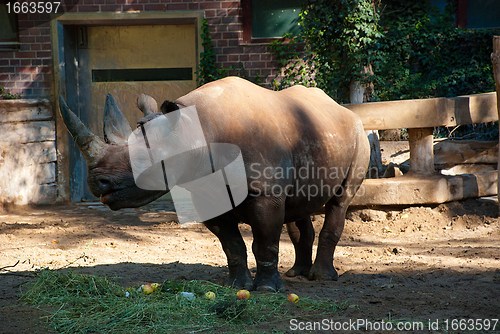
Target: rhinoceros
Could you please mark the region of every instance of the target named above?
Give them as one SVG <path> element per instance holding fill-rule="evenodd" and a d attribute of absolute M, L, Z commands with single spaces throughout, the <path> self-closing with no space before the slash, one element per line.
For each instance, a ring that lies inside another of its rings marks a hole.
<path fill-rule="evenodd" d="M 162 113 L 157 113 L 151 101 L 143 100 L 138 106 L 147 115 L 138 123 L 143 124 L 160 115 L 182 107 L 195 106 L 207 143 L 230 143 L 240 148 L 244 163 L 248 194 L 242 203 L 227 212 L 203 222 L 207 228 L 217 236 L 227 257 L 230 284 L 240 288 L 274 291 L 282 290 L 284 286 L 277 269 L 280 234 L 285 223 L 295 249 L 295 263 L 286 276 L 306 275 L 311 279 L 338 280 L 338 274 L 334 267 L 334 252 L 344 228 L 346 210 L 365 177 L 368 167 L 370 149 L 361 121 L 354 113 L 338 104 L 318 88 L 308 88 L 298 85 L 279 91 L 272 91 L 237 77 L 228 77 L 204 85 L 172 102 L 166 101 L 161 107 Z M 127 141 L 132 130 L 112 98 L 108 97 L 105 110 L 104 141 L 90 131 L 70 109 L 61 96 L 60 109 L 63 120 L 88 164 L 88 184 L 92 193 L 113 210 L 142 206 L 159 198 L 169 190 L 148 190 L 138 187 L 133 176 Z M 238 227 L 241 222 L 251 226 L 253 237 L 252 250 L 256 259 L 257 269 L 254 281 L 248 268 L 246 247 Z M 315 234 L 309 216 L 323 209 L 326 216 L 319 236 L 316 258 L 312 263 L 312 246 Z M 268 189 L 286 189 L 288 191 L 272 192 Z"/>

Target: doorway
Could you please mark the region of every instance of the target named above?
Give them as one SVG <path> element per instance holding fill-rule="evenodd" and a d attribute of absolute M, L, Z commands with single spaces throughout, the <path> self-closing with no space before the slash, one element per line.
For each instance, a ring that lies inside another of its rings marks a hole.
<path fill-rule="evenodd" d="M 59 89 L 65 97 L 69 106 L 94 133 L 103 138 L 103 121 L 105 98 L 108 93 L 112 94 L 133 128 L 142 114 L 135 104 L 139 94 L 144 93 L 152 96 L 161 104 L 165 99 L 174 100 L 196 88 L 196 71 L 199 58 L 199 31 L 197 20 L 192 20 L 159 22 L 155 20 L 154 24 L 148 24 L 142 19 L 139 25 L 136 21 L 102 22 L 93 22 L 87 25 L 85 20 L 74 20 L 58 27 L 59 48 L 58 52 L 59 68 Z M 69 182 L 69 198 L 74 202 L 97 200 L 91 193 L 86 183 L 87 175 L 86 163 L 71 139 L 66 144 L 68 159 L 67 177 Z"/>

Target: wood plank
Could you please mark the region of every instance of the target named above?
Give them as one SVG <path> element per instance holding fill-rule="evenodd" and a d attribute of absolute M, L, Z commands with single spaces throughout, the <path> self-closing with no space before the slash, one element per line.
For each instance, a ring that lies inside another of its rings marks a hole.
<path fill-rule="evenodd" d="M 441 170 L 440 173 L 444 175 L 451 175 L 472 174 L 479 173 L 489 171 L 496 171 L 496 163 L 495 165 L 491 164 L 459 164 L 461 165 L 457 165 L 450 168 Z"/>
<path fill-rule="evenodd" d="M 54 141 L 56 136 L 55 129 L 55 125 L 53 121 L 33 121 L 35 122 L 17 123 L 6 123 L 0 124 L 0 132 L 2 135 L 0 138 L 0 143 L 5 143 L 20 144 L 33 142 L 50 141 Z"/>
<path fill-rule="evenodd" d="M 419 177 L 408 175 L 395 178 L 377 179 L 366 179 L 352 202 L 352 206 L 383 205 L 405 205 L 438 204 L 456 200 L 461 200 L 467 198 L 475 198 L 485 196 L 497 195 L 497 182 L 498 174 L 496 170 L 476 173 L 451 176 L 437 175 L 433 176 Z"/>
<path fill-rule="evenodd" d="M 441 168 L 444 168 L 461 164 L 497 164 L 498 158 L 498 142 L 494 141 L 474 141 L 470 140 L 464 141 L 442 140 L 444 141 L 437 141 L 434 145 L 435 164 Z"/>
<path fill-rule="evenodd" d="M 366 130 L 380 130 L 406 128 L 425 128 L 441 126 L 455 126 L 459 124 L 469 124 L 487 122 L 492 122 L 498 120 L 498 115 L 496 107 L 496 92 L 479 94 L 450 98 L 437 98 L 393 101 L 365 103 L 361 104 L 349 104 L 343 105 L 360 116 Z"/>
<path fill-rule="evenodd" d="M 51 105 L 48 100 L 30 100 L 25 99 L 21 100 L 0 100 L 0 123 L 17 122 L 34 121 L 51 120 L 53 116 Z"/>

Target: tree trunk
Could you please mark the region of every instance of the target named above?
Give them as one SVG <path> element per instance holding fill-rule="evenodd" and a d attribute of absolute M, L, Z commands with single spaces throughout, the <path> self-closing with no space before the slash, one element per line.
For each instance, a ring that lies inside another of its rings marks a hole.
<path fill-rule="evenodd" d="M 368 176 L 370 178 L 379 178 L 382 172 L 383 166 L 382 168 L 381 153 L 379 139 L 379 135 L 378 130 L 368 130 L 366 132 L 370 145 L 370 160 Z M 350 85 L 350 104 L 359 104 L 364 102 L 365 90 L 366 92 L 366 86 L 362 84 L 358 81 L 352 81 Z"/>
<path fill-rule="evenodd" d="M 494 75 L 496 83 L 497 99 L 497 107 L 499 115 L 500 120 L 500 36 L 493 36 L 493 48 L 492 59 Z M 499 210 L 500 208 L 500 144 L 499 147 L 499 152 L 498 165 L 497 167 L 499 171 L 498 177 L 497 194 L 499 202 Z M 500 125 L 499 127 L 499 135 L 500 133 Z"/>

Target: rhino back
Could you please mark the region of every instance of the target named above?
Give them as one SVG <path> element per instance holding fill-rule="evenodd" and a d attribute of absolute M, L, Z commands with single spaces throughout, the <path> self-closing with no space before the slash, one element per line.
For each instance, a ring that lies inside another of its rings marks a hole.
<path fill-rule="evenodd" d="M 205 85 L 180 98 L 176 102 L 184 106 L 195 106 L 203 126 L 207 140 L 214 142 L 246 143 L 245 147 L 253 141 L 259 146 L 278 146 L 291 152 L 298 143 L 322 140 L 339 142 L 353 140 L 359 131 L 360 122 L 356 115 L 338 104 L 319 89 L 296 86 L 278 92 L 269 90 L 237 77 L 228 77 Z"/>
<path fill-rule="evenodd" d="M 306 175 L 299 176 L 293 173 L 282 175 L 271 180 L 273 184 L 284 186 L 292 184 L 296 187 L 324 182 L 332 187 L 343 182 L 342 172 L 348 170 L 356 151 L 357 138 L 364 134 L 362 125 L 358 117 L 349 110 L 339 105 L 319 89 L 296 86 L 277 92 L 266 89 L 236 77 L 229 77 L 203 86 L 175 101 L 184 106 L 195 105 L 202 125 L 207 142 L 233 143 L 240 147 L 246 167 L 250 190 L 254 187 L 259 187 L 259 183 L 251 182 L 260 178 L 272 168 L 276 170 L 307 170 Z M 339 177 L 318 177 L 313 171 L 322 167 L 334 168 L 340 172 Z M 304 198 L 297 198 L 297 203 L 303 202 Z M 259 192 L 263 189 L 252 189 Z"/>

